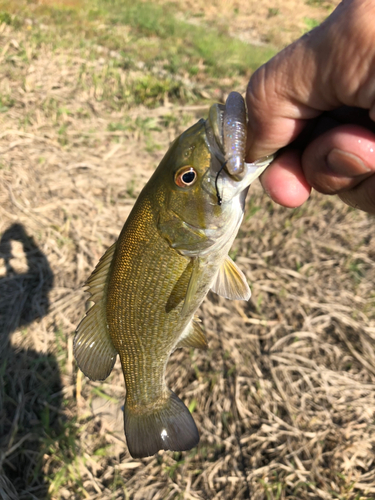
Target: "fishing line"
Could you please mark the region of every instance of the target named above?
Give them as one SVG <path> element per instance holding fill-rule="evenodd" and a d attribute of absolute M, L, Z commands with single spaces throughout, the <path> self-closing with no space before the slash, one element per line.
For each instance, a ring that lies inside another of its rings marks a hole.
<path fill-rule="evenodd" d="M 215 183 L 216 195 L 218 200 L 218 204 L 220 207 L 222 203 L 222 199 L 220 195 L 217 183 L 218 179 L 219 176 L 226 165 L 227 163 L 227 159 L 221 166 L 219 171 L 218 171 L 217 175 L 215 179 Z"/>

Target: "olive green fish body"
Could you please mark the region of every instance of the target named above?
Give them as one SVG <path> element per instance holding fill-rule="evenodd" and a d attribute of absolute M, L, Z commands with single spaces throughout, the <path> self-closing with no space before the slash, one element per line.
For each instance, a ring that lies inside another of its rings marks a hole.
<path fill-rule="evenodd" d="M 107 301 L 107 319 L 111 338 L 116 349 L 120 356 L 127 388 L 127 404 L 137 411 L 142 412 L 144 405 L 148 406 L 162 397 L 167 390 L 164 379 L 164 369 L 170 354 L 174 348 L 181 332 L 187 325 L 192 315 L 180 315 L 190 276 L 191 260 L 182 256 L 168 245 L 167 241 L 161 237 L 156 227 L 155 215 L 148 199 L 142 199 L 128 220 L 119 238 L 114 258 L 114 263 L 109 283 L 109 291 Z"/>
<path fill-rule="evenodd" d="M 94 305 L 88 312 L 78 327 L 74 342 L 74 351 L 79 367 L 92 380 L 104 380 L 112 370 L 117 354 L 120 358 L 126 386 L 126 398 L 124 414 L 125 432 L 130 453 L 134 458 L 155 454 L 159 449 L 180 451 L 190 449 L 198 443 L 199 435 L 192 416 L 184 404 L 166 385 L 165 370 L 170 354 L 178 347 L 207 348 L 206 336 L 194 314 L 209 290 L 231 299 L 249 299 L 250 291 L 244 276 L 228 256 L 228 252 L 242 220 L 245 196 L 250 182 L 256 177 L 253 165 L 232 177 L 230 169 L 225 169 L 221 132 L 223 119 L 222 106 L 213 109 L 207 121 L 202 120 L 182 134 L 173 144 L 140 195 L 116 243 L 110 247 L 100 261 L 87 283 Z"/>
<path fill-rule="evenodd" d="M 193 268 L 195 264 L 190 258 L 180 255 L 176 250 L 172 249 L 156 228 L 155 215 L 148 200 L 142 199 L 125 226 L 118 240 L 109 286 L 107 301 L 107 319 L 110 335 L 121 360 L 127 388 L 127 403 L 135 410 L 142 412 L 143 405 L 148 405 L 157 400 L 167 391 L 164 379 L 164 369 L 170 355 L 175 348 L 182 333 L 192 319 L 194 313 L 208 292 L 218 268 L 224 257 L 222 252 L 199 258 L 197 264 L 200 268 L 200 277 L 197 289 L 187 311 L 182 311 Z"/>
<path fill-rule="evenodd" d="M 168 197 L 163 185 L 159 187 L 153 182 L 141 194 L 119 237 L 114 256 L 112 269 L 108 285 L 106 313 L 109 334 L 121 361 L 127 390 L 125 412 L 125 430 L 129 448 L 133 456 L 154 453 L 165 444 L 159 437 L 164 430 L 167 438 L 173 432 L 160 414 L 165 410 L 182 413 L 184 424 L 182 430 L 180 425 L 173 438 L 175 443 L 168 443 L 170 448 L 190 448 L 196 444 L 199 438 L 195 425 L 187 409 L 167 387 L 164 376 L 169 357 L 189 327 L 194 331 L 193 315 L 208 292 L 217 271 L 228 252 L 232 241 L 226 241 L 224 246 L 205 255 L 191 257 L 182 255 L 179 251 L 171 247 L 168 237 L 178 240 L 180 219 L 176 219 L 175 211 L 168 212 Z M 186 252 L 194 254 L 194 244 L 198 246 L 203 238 L 203 247 L 207 238 L 204 232 L 197 235 L 193 228 L 189 237 L 189 228 L 184 226 L 182 239 L 188 242 Z M 200 275 L 188 306 L 184 308 L 186 297 L 193 273 Z M 157 413 L 162 428 L 154 429 L 153 422 Z M 202 331 L 200 341 L 195 347 L 205 347 L 205 340 Z M 151 428 L 156 442 L 148 435 Z M 173 409 L 168 408 L 173 403 Z"/>

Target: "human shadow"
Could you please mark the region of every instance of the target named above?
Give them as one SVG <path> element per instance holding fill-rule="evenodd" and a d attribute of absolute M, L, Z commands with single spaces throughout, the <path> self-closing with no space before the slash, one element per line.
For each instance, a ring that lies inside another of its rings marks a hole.
<path fill-rule="evenodd" d="M 62 386 L 58 364 L 54 356 L 27 348 L 14 348 L 9 341 L 10 335 L 19 328 L 25 337 L 24 345 L 33 344 L 27 337 L 30 333 L 27 326 L 47 314 L 49 307 L 48 295 L 53 285 L 53 274 L 47 259 L 32 237 L 28 235 L 21 224 L 13 224 L 3 234 L 0 240 L 0 498 L 42 499 L 47 497 L 47 486 L 42 468 L 42 456 L 49 442 L 59 433 Z"/>

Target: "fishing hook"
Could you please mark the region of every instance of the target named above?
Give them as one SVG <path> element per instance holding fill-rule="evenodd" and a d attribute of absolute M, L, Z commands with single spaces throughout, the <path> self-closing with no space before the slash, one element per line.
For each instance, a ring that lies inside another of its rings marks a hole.
<path fill-rule="evenodd" d="M 218 204 L 220 207 L 222 203 L 222 199 L 220 195 L 217 183 L 218 179 L 219 176 L 226 165 L 227 164 L 227 160 L 221 165 L 220 169 L 217 174 L 215 179 L 215 183 L 216 195 L 218 200 Z"/>

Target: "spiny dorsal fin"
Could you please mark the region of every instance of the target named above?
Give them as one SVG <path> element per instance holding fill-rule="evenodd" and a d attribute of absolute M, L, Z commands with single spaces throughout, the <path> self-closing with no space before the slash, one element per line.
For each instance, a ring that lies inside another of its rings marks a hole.
<path fill-rule="evenodd" d="M 109 270 L 113 257 L 116 246 L 115 242 L 106 252 L 102 257 L 87 282 L 88 290 L 91 296 L 91 300 L 96 302 L 89 310 L 78 326 L 74 340 L 74 354 L 78 365 L 82 372 L 92 380 L 103 380 L 108 377 L 115 363 L 117 352 L 114 347 L 107 328 L 106 311 L 106 294 Z"/>
<path fill-rule="evenodd" d="M 208 343 L 204 332 L 201 326 L 199 318 L 196 315 L 193 320 L 190 322 L 181 335 L 176 348 L 187 347 L 206 349 L 208 348 Z"/>
<path fill-rule="evenodd" d="M 243 273 L 237 266 L 229 256 L 227 256 L 220 268 L 212 287 L 211 290 L 217 294 L 231 300 L 249 300 L 251 296 L 251 292 L 249 286 Z"/>

